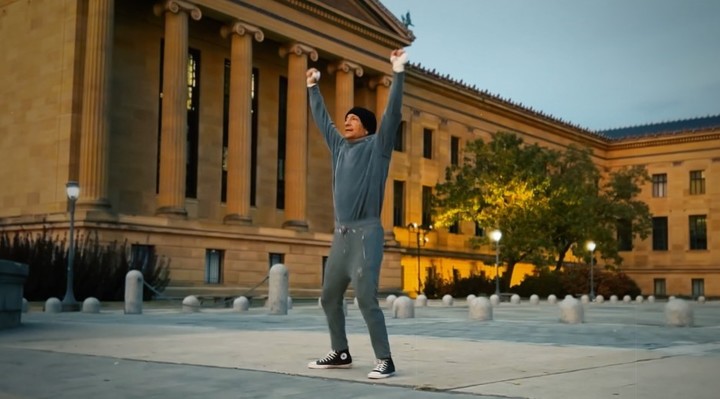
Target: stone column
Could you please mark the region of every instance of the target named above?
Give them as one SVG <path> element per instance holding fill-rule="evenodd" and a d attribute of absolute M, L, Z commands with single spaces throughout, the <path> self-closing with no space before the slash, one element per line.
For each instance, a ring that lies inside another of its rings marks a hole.
<path fill-rule="evenodd" d="M 157 214 L 185 217 L 187 213 L 185 209 L 186 150 L 187 110 L 188 13 L 194 20 L 199 20 L 202 15 L 200 9 L 191 3 L 177 0 L 166 0 L 154 6 L 155 15 L 165 17 L 163 84 L 162 118 L 159 177 L 159 191 L 157 199 Z"/>
<path fill-rule="evenodd" d="M 293 43 L 280 49 L 280 56 L 288 58 L 288 90 L 287 129 L 285 182 L 286 186 L 285 197 L 285 220 L 282 227 L 305 232 L 308 228 L 306 217 L 307 213 L 307 125 L 308 121 L 306 71 L 307 67 L 307 57 L 314 61 L 318 60 L 318 54 L 315 49 L 301 43 Z"/>
<path fill-rule="evenodd" d="M 393 168 L 389 168 L 388 177 L 386 182 L 383 203 L 383 208 L 381 214 L 381 220 L 384 230 L 384 238 L 386 245 L 397 245 L 393 228 L 393 217 L 394 185 L 392 176 L 390 172 Z M 390 76 L 384 75 L 370 80 L 370 88 L 376 90 L 376 111 L 379 127 L 382 122 L 382 117 L 388 101 L 389 90 L 392 80 Z"/>
<path fill-rule="evenodd" d="M 80 196 L 77 207 L 96 208 L 109 208 L 108 193 L 109 114 L 110 80 L 112 61 L 113 37 L 114 0 L 98 0 L 88 2 L 87 28 L 85 40 L 85 52 L 83 86 L 83 99 L 81 121 L 79 165 L 79 174 Z"/>
<path fill-rule="evenodd" d="M 345 120 L 345 115 L 354 105 L 354 76 L 361 77 L 364 73 L 362 67 L 347 60 L 343 60 L 328 66 L 328 72 L 331 74 L 336 73 L 335 110 L 335 123 L 338 129 L 341 131 Z"/>
<path fill-rule="evenodd" d="M 258 28 L 236 20 L 232 25 L 222 27 L 221 34 L 224 38 L 231 37 L 231 59 L 229 113 L 227 166 L 228 166 L 227 182 L 227 210 L 224 219 L 225 223 L 242 224 L 252 224 L 252 219 L 250 213 L 251 149 L 252 91 L 252 40 L 253 36 L 258 42 L 264 41 L 264 33 Z"/>

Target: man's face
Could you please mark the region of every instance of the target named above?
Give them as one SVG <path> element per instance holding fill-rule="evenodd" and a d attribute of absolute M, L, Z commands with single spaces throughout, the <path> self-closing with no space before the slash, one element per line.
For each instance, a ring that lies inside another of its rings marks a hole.
<path fill-rule="evenodd" d="M 360 119 L 357 115 L 353 114 L 348 114 L 345 119 L 343 135 L 344 138 L 349 140 L 361 138 L 367 136 L 367 130 L 363 125 Z"/>

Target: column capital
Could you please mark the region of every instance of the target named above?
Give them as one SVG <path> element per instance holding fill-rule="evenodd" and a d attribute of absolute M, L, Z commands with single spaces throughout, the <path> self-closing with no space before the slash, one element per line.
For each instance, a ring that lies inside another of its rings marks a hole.
<path fill-rule="evenodd" d="M 392 80 L 391 76 L 387 75 L 380 75 L 382 76 L 378 76 L 371 78 L 368 82 L 369 87 L 374 90 L 379 86 L 390 87 L 392 82 Z"/>
<path fill-rule="evenodd" d="M 298 42 L 294 42 L 286 46 L 281 47 L 279 51 L 280 56 L 284 57 L 288 54 L 292 53 L 299 56 L 307 54 L 313 62 L 318 60 L 318 55 L 317 51 L 313 48 L 307 45 Z"/>
<path fill-rule="evenodd" d="M 262 42 L 264 39 L 264 35 L 263 31 L 259 28 L 253 25 L 248 24 L 244 22 L 237 20 L 229 24 L 221 27 L 221 35 L 223 38 L 227 38 L 234 34 L 240 36 L 250 34 L 254 37 L 257 42 Z"/>
<path fill-rule="evenodd" d="M 167 12 L 176 13 L 183 12 L 187 13 L 195 20 L 200 20 L 202 16 L 201 10 L 195 5 L 189 2 L 180 0 L 164 0 L 160 2 L 155 4 L 154 8 L 154 12 L 156 16 L 161 16 Z"/>
<path fill-rule="evenodd" d="M 364 73 L 363 68 L 358 64 L 345 60 L 340 60 L 339 62 L 333 63 L 328 66 L 328 72 L 333 75 L 337 71 L 341 71 L 346 73 L 350 72 L 355 74 L 358 77 L 362 77 Z"/>

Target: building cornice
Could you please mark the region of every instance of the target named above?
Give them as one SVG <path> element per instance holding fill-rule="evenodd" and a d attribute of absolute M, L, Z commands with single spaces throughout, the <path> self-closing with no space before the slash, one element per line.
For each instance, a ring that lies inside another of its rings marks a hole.
<path fill-rule="evenodd" d="M 391 48 L 397 48 L 409 46 L 412 42 L 414 38 L 409 32 L 398 32 L 393 35 L 377 27 L 368 24 L 355 17 L 324 5 L 314 0 L 276 0 L 325 21 L 341 27 L 347 30 L 366 38 L 382 44 Z"/>

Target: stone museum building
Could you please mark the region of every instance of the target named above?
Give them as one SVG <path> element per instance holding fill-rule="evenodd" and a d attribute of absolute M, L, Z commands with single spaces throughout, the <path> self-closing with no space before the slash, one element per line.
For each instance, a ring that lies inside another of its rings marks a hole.
<path fill-rule="evenodd" d="M 416 37 L 377 0 L 0 0 L 0 42 L 4 59 L 0 66 L 3 94 L 0 98 L 0 227 L 5 231 L 67 231 L 70 224 L 65 184 L 75 180 L 81 188 L 73 223 L 78 232 L 97 232 L 103 241 L 128 240 L 134 256 L 157 254 L 171 258 L 171 284 L 167 292 L 238 295 L 261 282 L 272 264 L 284 263 L 289 270 L 292 296 L 318 296 L 333 229 L 330 155 L 308 111 L 305 72 L 311 65 L 324 73 L 319 86 L 338 125 L 353 104 L 383 113 L 392 74 L 388 57 L 392 49 L 411 46 Z M 605 171 L 632 165 L 645 165 L 652 178 L 640 194 L 653 213 L 653 232 L 647 240 L 637 240 L 622 252 L 624 270 L 640 285 L 644 295 L 720 296 L 720 115 L 605 131 L 592 131 L 414 64 L 407 67 L 403 114 L 386 189 L 382 220 L 387 235 L 380 290 L 415 292 L 419 281 L 430 272 L 465 275 L 489 267 L 494 248 L 471 248 L 469 238 L 484 232 L 470 222 L 428 233 L 428 242 L 423 246 L 409 224 L 429 222 L 429 197 L 449 165 L 460 161 L 467 142 L 501 131 L 517 132 L 526 142 L 559 149 L 574 144 L 592 148 L 596 164 Z"/>

